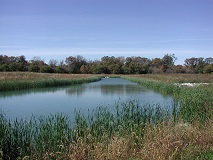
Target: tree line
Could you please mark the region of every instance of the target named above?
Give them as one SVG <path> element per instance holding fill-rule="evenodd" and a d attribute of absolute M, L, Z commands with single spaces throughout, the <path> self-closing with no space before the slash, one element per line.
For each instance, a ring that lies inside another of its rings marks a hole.
<path fill-rule="evenodd" d="M 31 72 L 52 73 L 64 73 L 81 74 L 79 73 L 86 74 L 144 74 L 151 73 L 149 74 L 172 73 L 213 73 L 213 57 L 206 58 L 200 57 L 196 58 L 194 57 L 186 59 L 183 65 L 175 65 L 175 62 L 177 59 L 174 54 L 166 54 L 161 58 L 157 58 L 151 59 L 143 57 L 138 56 L 134 56 L 125 58 L 124 57 L 104 56 L 99 60 L 93 60 L 87 61 L 84 57 L 80 55 L 74 56 L 70 56 L 63 60 L 59 61 L 52 59 L 47 63 L 39 57 L 35 57 L 28 61 L 24 55 L 18 56 L 14 56 L 0 55 L 0 71 L 2 72 L 27 71 Z"/>

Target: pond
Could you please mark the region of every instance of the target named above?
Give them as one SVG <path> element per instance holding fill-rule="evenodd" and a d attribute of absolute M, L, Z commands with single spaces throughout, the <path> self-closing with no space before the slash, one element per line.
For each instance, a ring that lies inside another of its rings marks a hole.
<path fill-rule="evenodd" d="M 124 102 L 132 99 L 137 100 L 141 105 L 146 104 L 154 105 L 158 104 L 166 110 L 170 110 L 172 108 L 173 100 L 172 96 L 164 96 L 151 90 L 146 89 L 142 86 L 132 82 L 119 78 L 104 78 L 99 81 L 85 84 L 71 86 L 61 87 L 57 87 L 37 89 L 16 91 L 4 92 L 0 92 L 0 112 L 5 113 L 7 117 L 11 119 L 19 118 L 28 118 L 33 115 L 38 116 L 42 115 L 47 115 L 59 113 L 63 113 L 73 118 L 75 110 L 81 110 L 86 113 L 88 110 L 92 110 L 100 106 L 107 107 L 112 110 L 117 102 Z"/>

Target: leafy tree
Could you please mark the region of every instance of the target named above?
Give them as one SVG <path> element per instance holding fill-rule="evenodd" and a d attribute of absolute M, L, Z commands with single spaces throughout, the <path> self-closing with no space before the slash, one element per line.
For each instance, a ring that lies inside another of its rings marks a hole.
<path fill-rule="evenodd" d="M 2 64 L 0 67 L 0 71 L 6 72 L 9 71 L 9 66 L 6 64 Z"/>
<path fill-rule="evenodd" d="M 48 65 L 52 68 L 55 68 L 57 66 L 58 62 L 57 60 L 51 59 L 48 64 L 50 64 Z"/>
<path fill-rule="evenodd" d="M 144 74 L 148 73 L 149 70 L 151 65 L 151 60 L 147 58 L 141 57 L 137 56 L 139 57 L 128 57 L 127 56 L 125 65 L 124 69 L 124 73 L 129 74 Z"/>
<path fill-rule="evenodd" d="M 133 64 L 132 60 L 133 61 L 131 57 L 127 57 L 126 60 L 124 68 L 124 73 L 127 74 L 132 74 L 133 73 L 132 62 Z"/>
<path fill-rule="evenodd" d="M 169 68 L 173 67 L 175 62 L 177 59 L 174 54 L 165 54 L 163 58 L 162 59 L 162 67 L 161 68 L 163 72 L 166 72 Z"/>
<path fill-rule="evenodd" d="M 80 73 L 80 68 L 81 66 L 86 64 L 86 59 L 82 56 L 78 55 L 75 57 L 71 56 L 67 57 L 65 61 L 68 67 L 68 72 L 71 73 Z"/>
<path fill-rule="evenodd" d="M 19 68 L 18 63 L 14 62 L 10 62 L 12 63 L 9 63 L 8 68 L 9 66 L 9 71 L 19 71 Z"/>
<path fill-rule="evenodd" d="M 177 65 L 175 68 L 176 73 L 185 73 L 186 72 L 184 66 L 180 65 Z"/>
<path fill-rule="evenodd" d="M 88 74 L 89 72 L 89 66 L 87 65 L 82 65 L 80 68 L 80 72 L 84 74 Z"/>
<path fill-rule="evenodd" d="M 55 68 L 55 72 L 58 73 L 67 73 L 67 72 L 64 67 L 60 66 L 58 66 Z"/>
<path fill-rule="evenodd" d="M 31 63 L 28 68 L 28 71 L 31 72 L 39 72 L 40 71 L 40 67 L 36 64 L 35 63 Z"/>
<path fill-rule="evenodd" d="M 210 64 L 206 65 L 203 69 L 203 73 L 213 73 L 213 64 Z"/>
<path fill-rule="evenodd" d="M 18 57 L 17 58 L 18 67 L 17 65 L 18 68 L 18 71 L 27 71 L 28 63 L 24 55 L 22 55 Z"/>
<path fill-rule="evenodd" d="M 162 64 L 162 60 L 159 58 L 154 58 L 153 60 L 152 58 L 151 64 L 152 62 L 152 67 L 156 67 L 159 68 Z"/>
<path fill-rule="evenodd" d="M 91 65 L 90 68 L 91 72 L 95 74 L 104 74 L 102 73 L 106 74 L 110 73 L 109 69 L 104 65 L 103 64 L 101 61 L 94 61 L 94 62 L 89 65 Z"/>
<path fill-rule="evenodd" d="M 203 73 L 204 65 L 205 67 L 206 63 L 204 59 L 204 58 L 201 57 L 197 58 L 193 57 L 188 59 L 187 59 L 183 62 L 185 62 L 184 65 L 188 68 L 191 73 Z"/>
<path fill-rule="evenodd" d="M 40 72 L 43 73 L 53 73 L 54 71 L 51 67 L 47 65 L 44 65 L 40 67 Z"/>
<path fill-rule="evenodd" d="M 30 60 L 30 64 L 28 68 L 28 71 L 33 72 L 40 72 L 41 71 L 40 68 L 45 65 L 46 65 L 44 61 L 44 59 L 43 61 L 40 57 L 36 56 L 31 59 L 33 60 Z"/>
<path fill-rule="evenodd" d="M 30 60 L 30 62 L 39 66 L 45 65 L 44 59 L 43 61 L 40 57 L 36 56 L 31 59 L 33 60 Z"/>

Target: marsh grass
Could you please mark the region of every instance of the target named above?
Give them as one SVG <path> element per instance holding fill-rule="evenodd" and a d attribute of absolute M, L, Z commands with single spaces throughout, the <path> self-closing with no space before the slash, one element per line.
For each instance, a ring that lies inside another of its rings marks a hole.
<path fill-rule="evenodd" d="M 149 75 L 143 76 L 129 76 L 121 77 L 139 83 L 146 87 L 165 94 L 170 94 L 177 98 L 178 103 L 174 103 L 172 112 L 165 111 L 157 104 L 153 106 L 148 105 L 142 106 L 134 100 L 115 104 L 114 110 L 110 111 L 103 106 L 84 114 L 80 111 L 75 111 L 75 122 L 70 122 L 70 118 L 63 114 L 51 115 L 44 117 L 31 117 L 31 119 L 25 119 L 10 121 L 4 114 L 0 113 L 0 159 L 67 159 L 81 160 L 86 159 L 114 160 L 119 159 L 137 160 L 140 159 L 154 159 L 158 160 L 165 159 L 169 159 L 173 160 L 180 159 L 213 159 L 213 114 L 213 85 L 192 87 L 179 86 L 173 84 L 179 82 L 212 82 L 211 75 L 204 75 L 185 75 L 181 78 L 181 76 L 167 75 Z M 51 81 L 53 77 L 45 79 Z M 36 81 L 42 79 L 32 79 Z M 41 83 L 43 86 L 47 83 Z"/>
<path fill-rule="evenodd" d="M 213 74 L 141 74 L 137 75 L 126 75 L 129 77 L 140 78 L 148 80 L 152 80 L 157 81 L 169 83 L 213 83 Z"/>
<path fill-rule="evenodd" d="M 213 84 L 209 84 L 208 86 L 200 86 L 194 87 L 180 86 L 176 85 L 172 82 L 165 82 L 147 79 L 143 79 L 142 77 L 134 77 L 124 76 L 123 78 L 137 83 L 142 85 L 147 88 L 152 89 L 163 94 L 167 94 L 172 95 L 177 99 L 180 101 L 180 105 L 178 115 L 179 113 L 179 118 L 180 118 L 190 123 L 193 123 L 193 121 L 198 121 L 203 123 L 204 122 L 213 119 Z"/>
<path fill-rule="evenodd" d="M 107 108 L 103 106 L 91 111 L 88 115 L 84 114 L 79 111 L 75 112 L 75 123 L 71 122 L 68 116 L 61 114 L 38 117 L 32 117 L 28 119 L 11 122 L 1 113 L 0 126 L 0 149 L 4 159 L 72 159 L 76 160 L 91 159 L 107 159 L 111 160 L 118 159 L 188 159 L 196 159 L 201 157 L 206 158 L 212 158 L 213 144 L 213 137 L 212 133 L 213 127 L 211 122 L 204 125 L 197 123 L 191 124 L 180 121 L 174 122 L 172 117 L 169 113 L 155 106 L 140 106 L 135 100 L 131 100 L 124 103 L 119 103 L 115 104 L 114 112 L 110 112 Z"/>
<path fill-rule="evenodd" d="M 11 81 L 28 80 L 32 80 L 55 79 L 74 79 L 87 78 L 94 77 L 94 75 L 88 74 L 61 74 L 47 73 L 43 73 L 27 72 L 1 72 L 0 75 L 0 81 Z"/>
<path fill-rule="evenodd" d="M 33 73 L 20 73 L 21 74 L 18 76 L 14 75 L 19 73 L 2 73 L 1 73 L 1 79 L 3 79 L 3 80 L 0 80 L 0 91 L 18 90 L 25 89 L 37 88 L 52 87 L 59 86 L 72 85 L 86 83 L 100 80 L 100 77 L 96 76 L 82 75 L 70 75 L 62 74 L 64 75 L 56 74 L 49 74 L 45 75 L 40 73 L 39 74 Z M 3 74 L 10 76 L 4 79 L 3 78 L 4 76 Z M 10 77 L 11 75 L 11 79 Z"/>
<path fill-rule="evenodd" d="M 139 145 L 142 143 L 145 131 L 147 126 L 161 123 L 170 116 L 167 111 L 162 110 L 159 105 L 155 106 L 140 106 L 134 99 L 124 103 L 118 103 L 116 104 L 113 112 L 109 111 L 106 107 L 100 107 L 90 112 L 87 116 L 79 111 L 76 111 L 75 116 L 75 123 L 70 122 L 69 117 L 61 114 L 46 116 L 48 117 L 36 117 L 32 116 L 31 119 L 20 120 L 16 120 L 12 122 L 6 118 L 2 113 L 1 116 L 0 123 L 1 128 L 0 133 L 0 150 L 3 151 L 3 158 L 8 159 L 10 158 L 15 159 L 19 157 L 22 158 L 25 156 L 36 157 L 41 160 L 43 156 L 50 158 L 52 154 L 55 156 L 60 153 L 66 154 L 71 151 L 67 148 L 71 148 L 80 143 L 85 143 L 95 146 L 102 143 L 108 146 L 113 137 L 127 137 L 131 134 L 138 138 L 131 139 L 134 141 L 135 146 Z M 92 157 L 94 155 L 85 152 L 86 156 Z"/>

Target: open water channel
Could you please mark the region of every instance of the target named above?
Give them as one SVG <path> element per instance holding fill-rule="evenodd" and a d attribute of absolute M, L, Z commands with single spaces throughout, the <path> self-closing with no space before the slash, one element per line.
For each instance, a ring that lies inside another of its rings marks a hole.
<path fill-rule="evenodd" d="M 75 110 L 80 110 L 86 112 L 93 110 L 99 106 L 103 106 L 113 110 L 115 104 L 128 101 L 132 99 L 138 101 L 140 105 L 148 104 L 153 105 L 158 104 L 164 108 L 162 109 L 168 110 L 172 109 L 173 100 L 172 96 L 164 96 L 151 90 L 146 89 L 142 86 L 132 82 L 123 79 L 117 78 L 103 78 L 102 80 L 95 82 L 84 84 L 71 86 L 61 87 L 57 87 L 37 89 L 16 91 L 4 92 L 0 92 L 0 112 L 5 113 L 8 118 L 12 119 L 19 118 L 28 118 L 33 115 L 37 116 L 41 116 L 59 113 L 63 113 L 73 118 Z"/>

